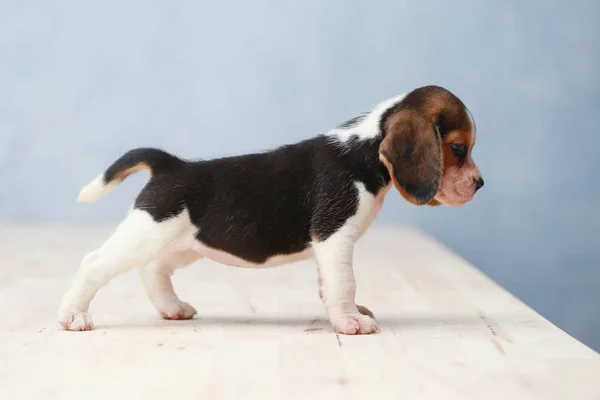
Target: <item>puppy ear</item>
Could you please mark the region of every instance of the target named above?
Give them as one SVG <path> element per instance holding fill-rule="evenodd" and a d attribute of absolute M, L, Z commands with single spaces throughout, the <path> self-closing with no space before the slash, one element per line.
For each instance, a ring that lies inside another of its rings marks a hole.
<path fill-rule="evenodd" d="M 439 188 L 442 174 L 442 163 L 441 138 L 438 130 L 428 121 L 424 117 L 409 111 L 401 111 L 389 117 L 385 127 L 385 137 L 380 146 L 379 153 L 380 160 L 387 168 L 395 187 L 408 202 L 417 205 L 423 205 L 428 204 L 437 205 L 434 197 Z"/>
<path fill-rule="evenodd" d="M 437 200 L 435 198 L 433 199 L 426 204 L 429 206 L 439 206 L 443 204 Z"/>

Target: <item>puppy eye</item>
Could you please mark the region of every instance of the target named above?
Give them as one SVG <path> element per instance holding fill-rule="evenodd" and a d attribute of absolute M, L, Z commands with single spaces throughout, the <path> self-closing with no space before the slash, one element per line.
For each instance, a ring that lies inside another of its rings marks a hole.
<path fill-rule="evenodd" d="M 467 150 L 465 145 L 463 144 L 450 144 L 452 152 L 456 157 L 461 158 L 465 156 Z"/>

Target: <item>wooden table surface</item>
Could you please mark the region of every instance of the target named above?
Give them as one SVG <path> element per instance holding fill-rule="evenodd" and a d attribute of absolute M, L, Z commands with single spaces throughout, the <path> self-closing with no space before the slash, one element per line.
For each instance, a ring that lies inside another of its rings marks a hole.
<path fill-rule="evenodd" d="M 0 399 L 346 399 L 600 399 L 600 355 L 551 324 L 455 254 L 417 230 L 402 227 L 370 229 L 356 247 L 355 258 L 358 303 L 370 307 L 383 330 L 375 335 L 350 337 L 333 333 L 318 296 L 316 266 L 310 261 L 277 268 L 257 270 L 233 268 L 202 260 L 174 275 L 174 286 L 181 298 L 195 306 L 200 315 L 191 321 L 162 321 L 146 297 L 137 270 L 119 276 L 100 292 L 90 308 L 97 328 L 89 332 L 68 332 L 60 330 L 55 321 L 58 305 L 73 276 L 84 253 L 97 247 L 107 236 L 112 226 L 0 225 Z"/>

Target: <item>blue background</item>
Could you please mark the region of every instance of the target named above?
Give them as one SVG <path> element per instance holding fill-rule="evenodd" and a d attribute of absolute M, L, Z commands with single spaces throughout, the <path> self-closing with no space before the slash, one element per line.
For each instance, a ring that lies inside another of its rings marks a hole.
<path fill-rule="evenodd" d="M 560 327 L 591 346 L 600 349 L 600 226 L 598 170 L 600 83 L 600 1 L 552 1 L 363 1 L 115 1 L 3 1 L 0 9 L 0 220 L 93 223 L 120 220 L 146 176 L 138 175 L 96 206 L 73 203 L 79 189 L 124 151 L 139 146 L 160 146 L 183 157 L 204 158 L 262 150 L 322 133 L 384 99 L 425 84 L 439 84 L 455 92 L 470 107 L 478 126 L 478 140 L 474 155 L 487 183 L 474 202 L 464 208 L 415 208 L 404 203 L 396 192 L 390 195 L 378 222 L 417 225 L 446 244 Z"/>

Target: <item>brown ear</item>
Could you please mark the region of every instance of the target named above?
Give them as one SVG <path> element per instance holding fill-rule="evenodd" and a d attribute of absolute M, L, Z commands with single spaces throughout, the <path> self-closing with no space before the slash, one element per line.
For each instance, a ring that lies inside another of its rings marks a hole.
<path fill-rule="evenodd" d="M 380 159 L 387 168 L 393 182 L 397 189 L 406 200 L 415 205 L 436 204 L 434 197 L 439 188 L 442 172 L 442 163 L 441 138 L 437 129 L 423 117 L 410 111 L 401 111 L 389 117 L 385 127 L 386 135 L 380 146 L 379 153 Z"/>
<path fill-rule="evenodd" d="M 432 206 L 440 206 L 442 203 L 437 200 L 433 199 L 427 203 L 427 205 Z"/>

